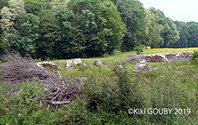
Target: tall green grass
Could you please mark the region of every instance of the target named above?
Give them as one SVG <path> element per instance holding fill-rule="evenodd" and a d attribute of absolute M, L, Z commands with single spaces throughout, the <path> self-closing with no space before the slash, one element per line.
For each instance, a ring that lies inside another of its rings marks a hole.
<path fill-rule="evenodd" d="M 132 72 L 134 65 L 127 62 L 125 57 L 127 54 L 121 54 L 117 56 L 111 56 L 107 58 L 97 58 L 83 59 L 82 61 L 86 63 L 87 67 L 77 67 L 73 70 L 67 69 L 65 60 L 59 60 L 53 61 L 61 66 L 63 70 L 60 70 L 61 75 L 67 80 L 69 77 L 73 79 L 80 77 L 86 77 L 87 79 L 83 86 L 83 94 L 81 98 L 77 98 L 75 102 L 67 105 L 63 105 L 58 109 L 54 110 L 52 106 L 48 106 L 45 102 L 44 98 L 44 88 L 36 82 L 28 82 L 12 85 L 0 83 L 0 118 L 1 124 L 19 125 L 26 124 L 30 125 L 37 124 L 55 125 L 68 124 L 76 124 L 83 125 L 81 124 L 114 125 L 118 124 L 129 125 L 133 124 L 136 125 L 159 125 L 163 124 L 172 125 L 196 125 L 198 121 L 198 66 L 187 63 L 178 62 L 170 65 L 163 63 L 154 63 L 150 65 L 153 67 L 158 67 L 158 69 L 144 73 L 134 73 Z M 132 114 L 127 113 L 129 108 L 174 108 L 191 109 L 192 112 L 188 115 L 184 113 L 180 115 L 170 114 L 166 115 Z M 110 64 L 112 66 L 97 67 L 93 65 L 93 61 L 97 59 L 101 59 L 105 65 Z M 160 49 L 156 49 L 154 50 L 146 50 L 149 54 L 157 52 L 168 53 L 172 50 Z M 124 69 L 113 70 L 116 65 L 122 65 Z M 183 49 L 179 50 L 177 51 L 183 51 Z"/>

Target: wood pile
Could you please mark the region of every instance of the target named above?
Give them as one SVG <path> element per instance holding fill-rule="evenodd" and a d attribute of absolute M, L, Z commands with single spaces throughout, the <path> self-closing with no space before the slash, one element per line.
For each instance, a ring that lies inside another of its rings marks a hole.
<path fill-rule="evenodd" d="M 47 105 L 51 105 L 56 108 L 62 104 L 65 104 L 73 102 L 77 96 L 79 96 L 84 93 L 83 92 L 81 84 L 84 83 L 84 79 L 76 80 L 69 79 L 68 81 L 62 78 L 61 74 L 58 71 L 54 70 L 54 72 L 50 72 L 46 70 L 43 68 L 38 67 L 36 62 L 33 59 L 29 58 L 24 58 L 17 54 L 6 54 L 8 55 L 4 55 L 2 59 L 5 63 L 1 66 L 0 71 L 0 83 L 7 83 L 13 85 L 18 84 L 29 81 L 29 82 L 33 81 L 43 85 L 42 86 L 45 88 L 45 101 L 49 104 Z"/>
<path fill-rule="evenodd" d="M 61 70 L 61 68 L 55 64 L 50 62 L 39 62 L 35 64 L 38 65 L 36 66 L 43 68 L 57 69 Z"/>

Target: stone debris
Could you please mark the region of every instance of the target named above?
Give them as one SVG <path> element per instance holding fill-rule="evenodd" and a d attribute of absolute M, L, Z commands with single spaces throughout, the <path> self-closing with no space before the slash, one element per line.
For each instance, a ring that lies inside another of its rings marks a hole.
<path fill-rule="evenodd" d="M 133 64 L 138 63 L 142 61 L 148 62 L 151 63 L 157 63 L 164 62 L 168 62 L 168 60 L 165 56 L 160 54 L 152 55 L 147 55 L 141 54 L 143 55 L 133 55 L 128 58 L 127 61 Z"/>
<path fill-rule="evenodd" d="M 53 69 L 51 68 L 58 69 L 60 70 L 61 68 L 55 64 L 50 62 L 39 62 L 35 64 L 37 65 L 37 66 L 41 68 L 48 68 Z"/>
<path fill-rule="evenodd" d="M 94 62 L 94 66 L 95 64 L 98 68 L 98 66 L 103 66 L 103 64 L 101 60 L 95 60 Z"/>
<path fill-rule="evenodd" d="M 67 63 L 67 68 L 69 69 L 73 69 L 74 68 L 74 64 L 73 61 L 66 61 Z"/>
<path fill-rule="evenodd" d="M 141 62 L 135 65 L 133 72 L 149 72 L 153 69 L 152 68 L 149 64 L 145 63 L 145 61 L 141 61 Z"/>
<path fill-rule="evenodd" d="M 87 65 L 83 62 L 79 62 L 81 63 L 77 63 L 77 66 L 85 66 Z"/>
<path fill-rule="evenodd" d="M 78 59 L 74 59 L 74 65 L 81 66 L 85 66 L 87 65 L 83 62 L 82 62 L 80 58 L 76 58 Z"/>
<path fill-rule="evenodd" d="M 182 62 L 186 61 L 190 61 L 193 54 L 193 52 L 181 52 L 179 53 L 169 53 L 165 55 L 169 61 L 169 63 L 174 63 L 178 61 L 182 61 Z"/>
<path fill-rule="evenodd" d="M 141 55 L 141 56 L 146 62 L 155 63 L 164 62 L 168 62 L 168 60 L 165 56 L 160 54 L 155 54 L 157 55 Z"/>
<path fill-rule="evenodd" d="M 138 55 L 130 55 L 128 59 L 127 58 L 127 62 L 131 62 L 129 63 L 134 64 L 141 62 L 140 61 L 144 60 L 142 56 Z"/>
<path fill-rule="evenodd" d="M 181 59 L 182 58 L 187 60 L 191 60 L 191 58 L 193 54 L 193 52 L 181 52 L 177 54 L 176 57 L 177 59 Z"/>
<path fill-rule="evenodd" d="M 176 58 L 177 53 L 169 53 L 164 56 L 169 60 L 172 60 Z"/>
<path fill-rule="evenodd" d="M 80 58 L 76 58 L 78 59 L 74 59 L 74 64 L 77 65 L 80 63 L 81 65 L 82 62 Z"/>

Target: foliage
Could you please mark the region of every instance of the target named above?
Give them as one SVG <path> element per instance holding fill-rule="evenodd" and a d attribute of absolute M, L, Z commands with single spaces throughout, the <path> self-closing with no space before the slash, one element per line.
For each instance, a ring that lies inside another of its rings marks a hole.
<path fill-rule="evenodd" d="M 96 113 L 101 115 L 107 112 L 110 114 L 118 114 L 114 118 L 117 116 L 123 114 L 119 112 L 127 113 L 129 108 L 158 108 L 176 108 L 180 107 L 185 108 L 190 108 L 193 112 L 187 117 L 191 117 L 193 119 L 187 119 L 185 114 L 178 116 L 173 114 L 165 115 L 125 115 L 128 116 L 128 121 L 132 117 L 136 119 L 140 119 L 142 123 L 144 120 L 152 124 L 152 123 L 161 124 L 159 123 L 172 124 L 176 123 L 178 124 L 182 124 L 181 120 L 187 124 L 191 123 L 192 124 L 197 121 L 193 121 L 198 117 L 196 115 L 197 111 L 197 107 L 192 106 L 196 104 L 196 88 L 195 88 L 197 78 L 192 77 L 193 72 L 195 73 L 196 69 L 188 65 L 179 65 L 181 66 L 172 65 L 172 69 L 165 69 L 161 68 L 158 70 L 153 71 L 149 73 L 143 73 L 135 74 L 131 72 L 125 73 L 120 70 L 113 72 L 103 69 L 94 70 L 94 73 L 90 73 L 92 75 L 88 82 L 85 93 L 88 98 L 88 108 L 92 113 Z M 112 122 L 117 119 L 108 120 L 112 118 L 104 119 L 104 123 Z M 178 70 L 182 72 L 177 74 Z M 104 116 L 109 117 L 109 115 L 107 114 Z M 189 71 L 186 75 L 185 71 Z M 120 123 L 120 121 L 116 123 Z M 147 120 L 144 119 L 147 118 Z"/>
<path fill-rule="evenodd" d="M 145 28 L 145 10 L 143 7 L 142 3 L 141 3 L 137 0 L 119 0 L 115 1 L 116 6 L 117 6 L 120 13 L 121 17 L 123 21 L 126 25 L 125 35 L 123 39 L 124 40 L 122 46 L 122 51 L 128 51 L 133 50 L 134 46 L 136 46 L 143 43 L 139 42 L 142 41 L 144 41 L 144 36 L 145 36 L 144 32 Z"/>
<path fill-rule="evenodd" d="M 60 22 L 60 24 L 63 28 L 61 32 L 62 38 L 66 40 L 64 44 L 65 51 L 67 51 L 67 53 L 71 53 L 74 57 L 84 57 L 99 56 L 105 53 L 106 52 L 110 54 L 112 54 L 113 50 L 115 49 L 119 49 L 121 45 L 124 34 L 123 33 L 125 29 L 125 25 L 123 24 L 117 8 L 112 2 L 104 0 L 102 2 L 98 0 L 96 1 L 90 0 L 80 1 L 82 0 L 77 0 L 75 1 L 71 1 L 68 6 L 72 11 L 65 9 L 59 12 L 57 16 Z M 63 14 L 68 14 L 70 15 L 65 15 Z M 64 34 L 69 34 L 67 35 Z"/>
<path fill-rule="evenodd" d="M 197 43 L 198 39 L 197 36 L 198 32 L 197 27 L 198 29 L 198 23 L 194 22 L 187 22 L 187 23 L 179 21 L 178 21 L 173 22 L 177 25 L 177 29 L 180 33 L 180 39 L 174 43 L 170 45 L 172 46 L 171 47 L 178 48 L 193 47 L 197 47 L 198 45 L 198 41 Z"/>
<path fill-rule="evenodd" d="M 59 29 L 60 31 L 60 26 L 58 25 L 58 21 L 53 11 L 49 9 L 44 9 L 43 11 L 42 9 L 38 16 L 40 20 L 38 32 L 39 34 L 39 38 L 35 41 L 36 43 L 36 52 L 35 56 L 38 58 L 46 59 L 51 58 L 49 59 L 58 58 L 64 58 L 64 57 L 61 53 L 62 51 L 58 49 L 58 46 L 56 46 L 56 42 L 59 41 L 60 37 L 58 33 Z M 60 57 L 61 56 L 63 57 Z"/>
<path fill-rule="evenodd" d="M 194 53 L 192 57 L 192 62 L 190 63 L 194 64 L 198 64 L 198 51 L 194 51 Z"/>
<path fill-rule="evenodd" d="M 196 22 L 186 22 L 188 23 L 177 21 L 173 22 L 170 18 L 167 18 L 163 12 L 154 8 L 144 9 L 142 3 L 137 0 L 90 0 L 14 0 L 1 0 L 0 5 L 1 12 L 0 17 L 0 55 L 6 50 L 12 52 L 20 52 L 21 54 L 28 53 L 35 58 L 41 58 L 42 60 L 51 59 L 86 57 L 109 56 L 121 51 L 129 51 L 134 50 L 135 47 L 142 44 L 153 48 L 172 47 L 197 47 L 198 26 Z"/>
<path fill-rule="evenodd" d="M 158 47 L 169 47 L 171 43 L 172 43 L 176 42 L 179 38 L 179 33 L 176 28 L 176 26 L 170 18 L 165 17 L 164 13 L 162 11 L 158 10 L 157 10 L 154 8 L 150 8 L 150 12 L 155 16 L 155 20 L 157 23 L 158 24 L 156 28 L 159 28 L 160 36 L 158 36 L 158 39 L 160 39 L 160 37 L 164 39 L 162 40 L 161 41 L 160 46 L 157 46 Z M 154 45 L 156 46 L 155 44 Z"/>
<path fill-rule="evenodd" d="M 35 51 L 35 42 L 37 39 L 39 35 L 37 30 L 39 29 L 39 26 L 38 26 L 40 22 L 38 17 L 32 14 L 28 14 L 24 13 L 26 14 L 21 14 L 21 15 L 17 17 L 12 34 L 10 35 L 9 39 L 11 42 L 10 48 L 15 48 L 15 51 L 18 52 L 19 52 L 24 55 L 26 52 L 30 54 L 33 54 Z"/>
<path fill-rule="evenodd" d="M 15 22 L 15 21 L 18 15 L 23 14 L 24 12 L 24 4 L 23 0 L 19 0 L 15 1 L 13 0 L 9 0 L 8 3 L 8 7 L 4 6 L 1 10 L 1 14 L 0 14 L 1 16 L 0 25 L 3 32 L 2 37 L 0 44 L 0 48 L 3 50 L 8 48 L 6 47 L 8 47 L 10 43 L 9 38 L 11 34 L 11 32 L 14 32 L 14 27 L 13 29 Z"/>
<path fill-rule="evenodd" d="M 140 45 L 134 48 L 134 49 L 137 55 L 138 54 L 142 54 L 144 50 L 145 49 L 141 46 L 143 45 Z"/>
<path fill-rule="evenodd" d="M 0 120 L 2 124 L 50 124 L 108 124 L 146 124 L 150 125 L 167 124 L 174 124 L 178 125 L 183 124 L 196 124 L 198 110 L 197 103 L 197 90 L 198 70 L 196 65 L 180 64 L 173 64 L 169 65 L 165 64 L 151 64 L 152 67 L 159 67 L 159 69 L 144 73 L 133 73 L 132 70 L 135 65 L 128 64 L 125 59 L 114 57 L 107 58 L 99 58 L 106 64 L 112 64 L 108 67 L 98 67 L 92 66 L 93 62 L 96 58 L 83 59 L 82 61 L 87 63 L 87 67 L 80 67 L 73 70 L 65 69 L 65 60 L 60 60 L 59 63 L 63 69 L 59 72 L 66 78 L 70 77 L 75 78 L 80 76 L 88 78 L 84 84 L 83 94 L 82 98 L 77 98 L 76 101 L 71 104 L 61 106 L 55 110 L 50 106 L 47 106 L 43 99 L 45 92 L 44 88 L 40 84 L 33 82 L 27 82 L 20 84 L 4 84 L 0 83 Z M 187 114 L 177 115 L 170 114 L 166 115 L 131 115 L 127 112 L 129 108 L 175 108 L 181 108 L 185 109 L 190 108 L 192 112 L 188 116 Z M 158 49 L 144 50 L 149 54 L 162 52 L 162 54 L 174 51 L 178 52 L 181 51 L 190 51 L 198 49 L 196 47 L 191 49 Z M 116 65 L 121 65 L 125 68 L 113 70 Z"/>
<path fill-rule="evenodd" d="M 27 13 L 32 13 L 30 14 L 38 15 L 40 12 L 44 7 L 43 8 L 44 4 L 42 1 L 38 0 L 24 0 L 24 4 L 25 2 L 24 7 Z"/>
<path fill-rule="evenodd" d="M 8 4 L 8 0 L 1 0 L 0 3 L 0 10 L 5 6 L 9 5 Z"/>
<path fill-rule="evenodd" d="M 43 101 L 44 90 L 42 86 L 34 82 L 26 82 L 28 83 L 23 83 L 18 85 L 12 86 L 8 84 L 2 85 L 1 83 L 0 89 L 1 93 L 0 98 L 1 102 L 0 103 L 0 109 L 1 113 L 0 116 L 1 124 L 14 124 L 18 125 L 27 124 L 54 124 L 56 120 L 57 122 L 57 117 L 54 112 L 53 114 L 51 111 L 46 110 L 46 105 Z"/>
<path fill-rule="evenodd" d="M 156 48 L 161 46 L 162 44 L 163 46 L 164 41 L 160 34 L 162 29 L 164 29 L 162 28 L 164 27 L 157 23 L 157 22 L 155 18 L 155 15 L 153 13 L 152 14 L 150 10 L 146 10 L 146 21 L 147 19 L 145 34 L 146 34 L 145 36 L 147 43 L 145 43 L 145 45 L 149 45 L 153 48 Z"/>

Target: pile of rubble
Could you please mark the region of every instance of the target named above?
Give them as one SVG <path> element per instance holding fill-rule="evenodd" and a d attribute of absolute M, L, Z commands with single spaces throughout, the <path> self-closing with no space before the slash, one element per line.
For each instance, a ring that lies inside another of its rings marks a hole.
<path fill-rule="evenodd" d="M 189 60 L 191 60 L 191 58 L 193 54 L 193 52 L 180 52 L 182 53 L 178 53 L 176 56 L 178 59 L 183 58 Z"/>
<path fill-rule="evenodd" d="M 174 61 L 183 60 L 190 61 L 193 54 L 193 52 L 183 52 L 179 53 L 170 53 L 165 55 L 165 56 L 160 54 L 152 55 L 143 55 L 145 54 L 139 55 L 134 55 L 128 56 L 130 57 L 126 60 L 129 62 L 133 64 L 138 63 L 143 60 L 147 61 L 145 62 L 153 63 L 168 62 L 170 62 L 174 60 Z"/>
<path fill-rule="evenodd" d="M 193 54 L 193 52 L 182 52 L 178 53 L 169 53 L 165 55 L 169 61 L 169 63 L 173 62 L 182 61 L 190 61 Z"/>
<path fill-rule="evenodd" d="M 128 59 L 127 58 L 127 62 L 130 62 L 131 64 L 135 64 L 140 62 L 141 61 L 145 59 L 140 55 L 130 55 Z"/>
<path fill-rule="evenodd" d="M 152 69 L 152 67 L 144 61 L 141 61 L 135 65 L 133 72 L 150 72 Z"/>
<path fill-rule="evenodd" d="M 178 53 L 169 53 L 164 56 L 169 60 L 175 59 L 177 54 Z"/>
<path fill-rule="evenodd" d="M 85 66 L 87 65 L 83 62 L 82 62 L 80 58 L 76 58 L 78 59 L 74 59 L 74 61 L 68 60 L 67 62 L 66 60 L 67 66 L 67 68 L 70 69 L 74 69 L 75 65 L 78 66 Z"/>
<path fill-rule="evenodd" d="M 98 67 L 99 66 L 103 66 L 103 64 L 101 60 L 95 60 L 94 63 L 94 65 Z"/>
<path fill-rule="evenodd" d="M 73 60 L 75 61 L 70 60 L 65 62 L 67 62 L 67 68 L 70 69 L 74 69 L 75 65 L 78 66 L 85 66 L 87 65 L 83 62 L 82 62 L 80 58 L 76 59 Z M 104 66 L 101 60 L 95 60 L 93 64 L 94 65 L 98 67 L 100 66 Z"/>
<path fill-rule="evenodd" d="M 168 59 L 164 56 L 160 54 L 155 54 L 157 55 L 141 55 L 143 59 L 147 62 L 154 63 L 164 62 L 168 62 Z"/>
<path fill-rule="evenodd" d="M 153 63 L 168 62 L 168 59 L 164 56 L 160 54 L 152 55 L 146 55 L 142 54 L 144 55 L 136 55 L 130 56 L 128 60 L 127 61 L 133 64 L 138 63 L 141 61 L 145 60 L 146 62 Z"/>
<path fill-rule="evenodd" d="M 170 53 L 165 55 L 165 56 L 160 54 L 152 55 L 134 55 L 128 56 L 130 57 L 126 60 L 129 62 L 133 64 L 137 63 L 135 67 L 134 68 L 133 72 L 139 72 L 141 71 L 146 72 L 151 71 L 151 66 L 150 66 L 145 62 L 151 63 L 155 63 L 166 62 L 170 63 L 180 61 L 190 61 L 193 54 L 193 52 L 182 52 L 180 53 Z"/>

